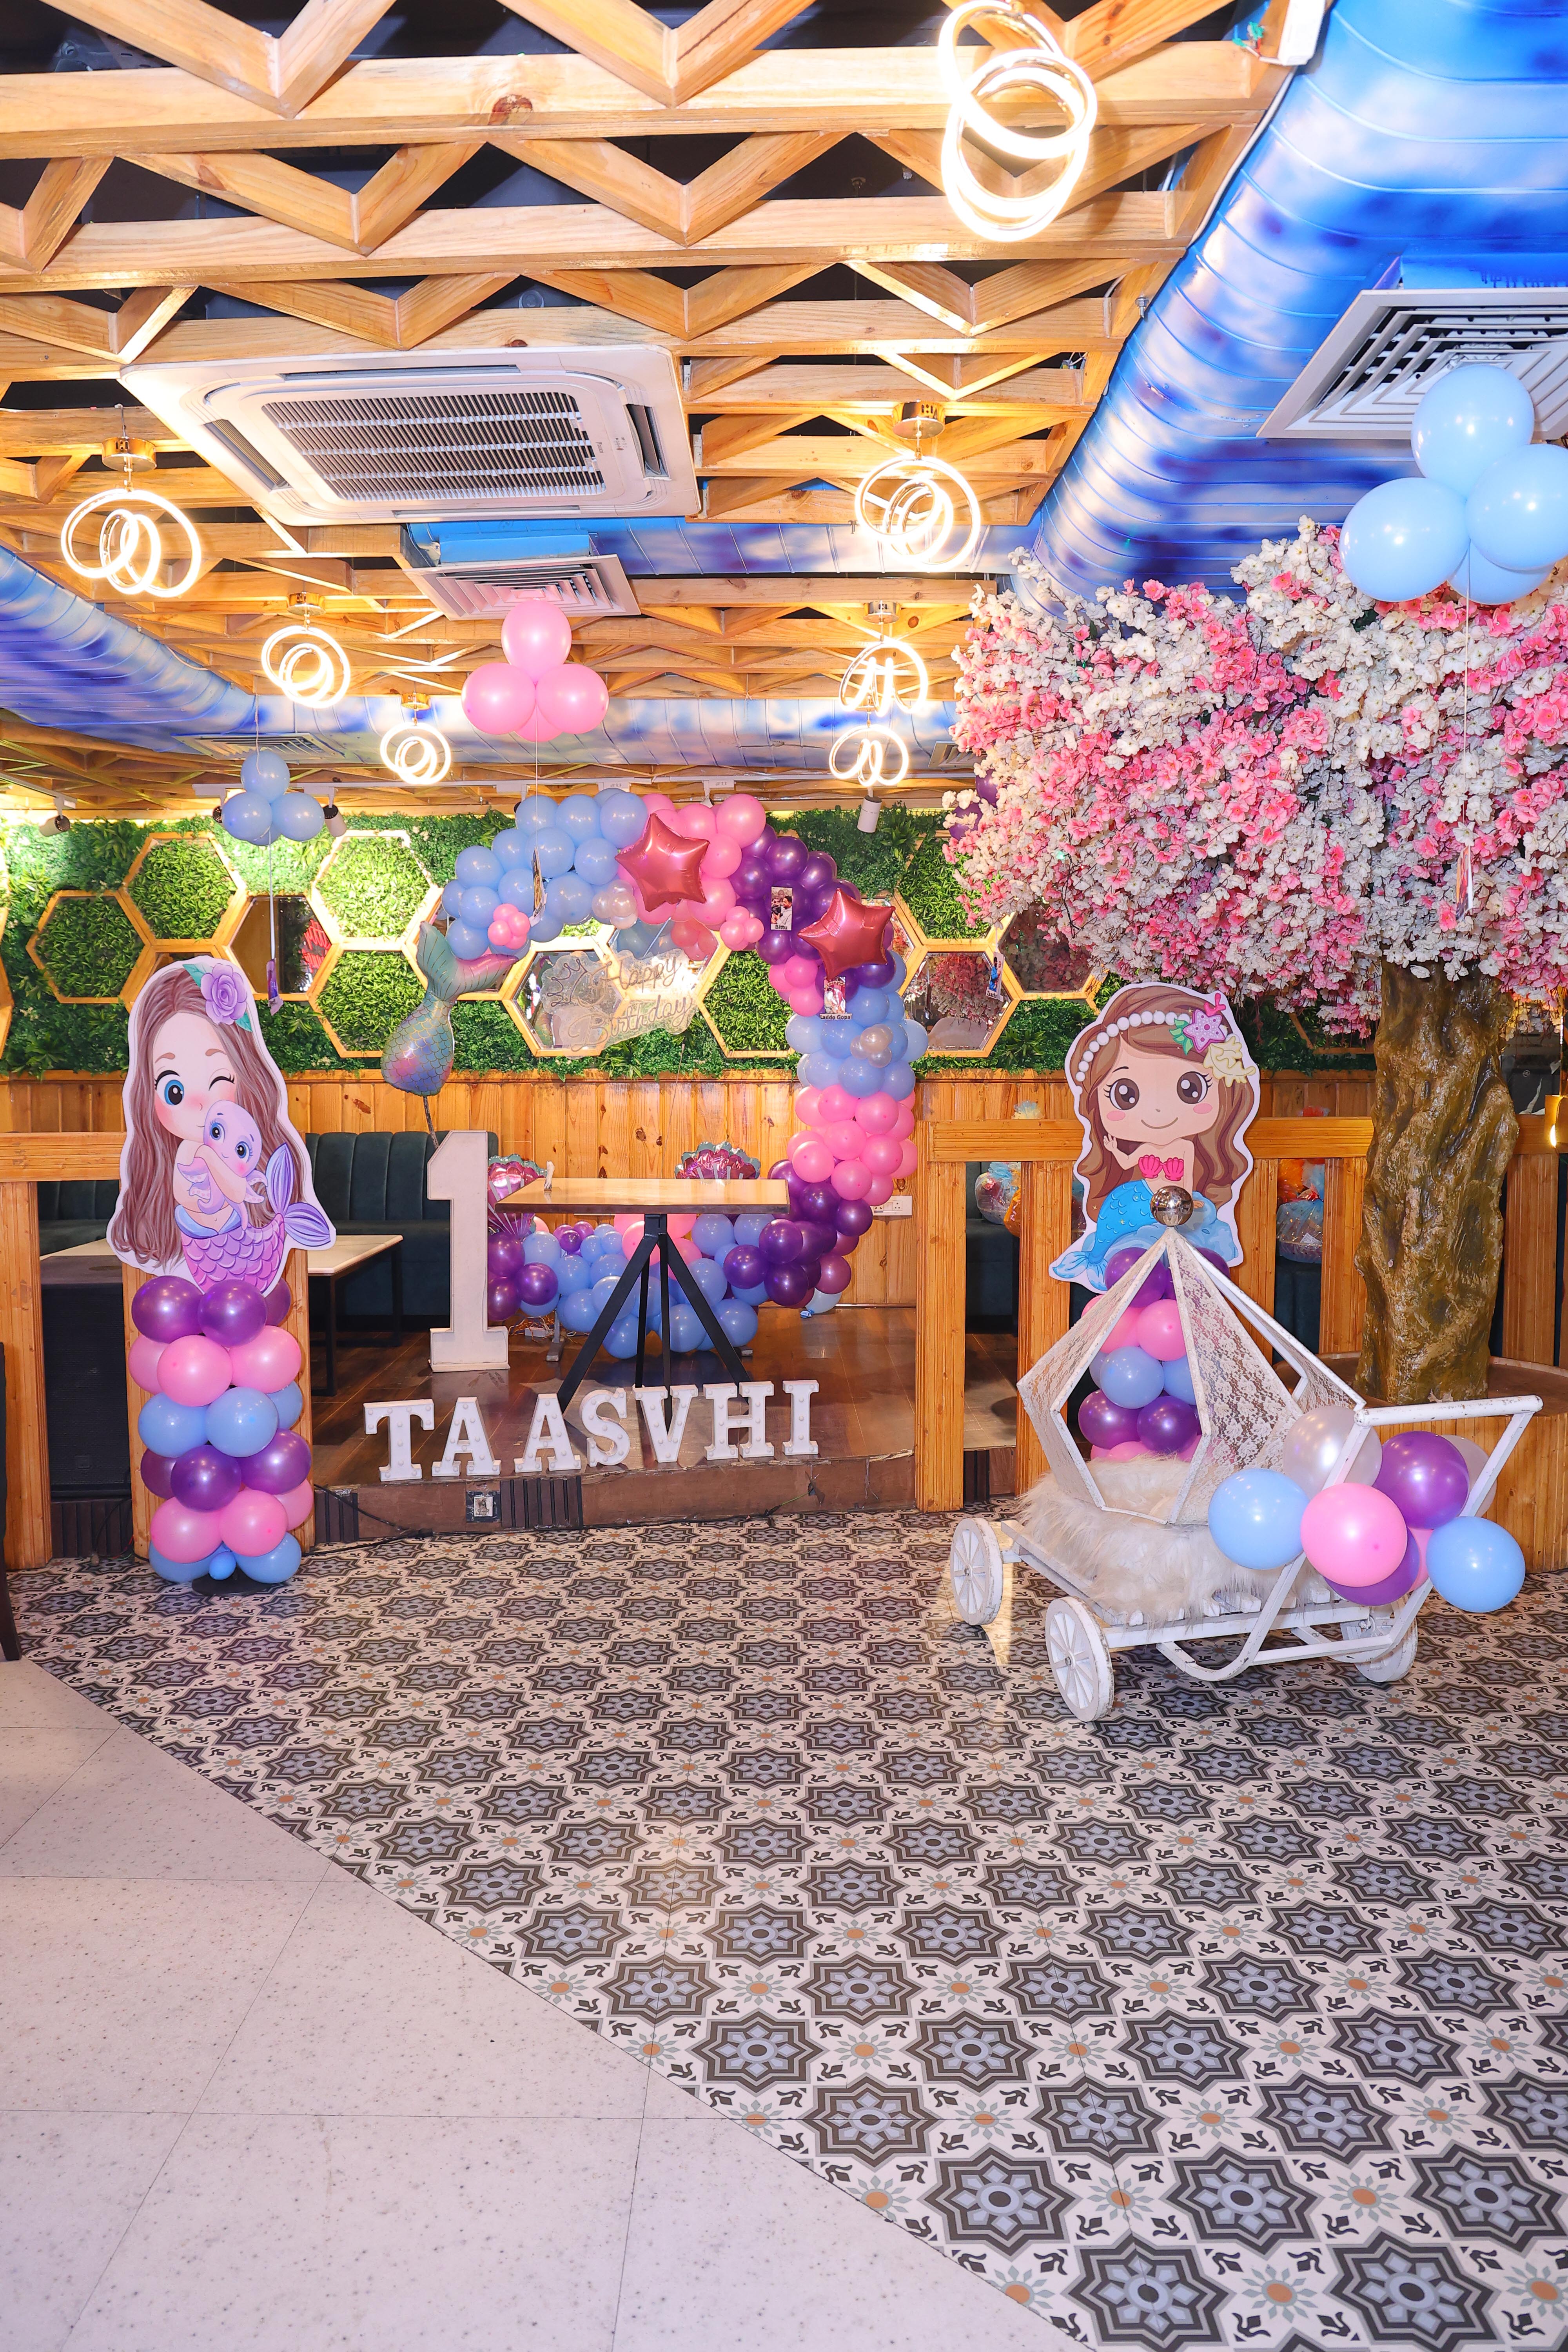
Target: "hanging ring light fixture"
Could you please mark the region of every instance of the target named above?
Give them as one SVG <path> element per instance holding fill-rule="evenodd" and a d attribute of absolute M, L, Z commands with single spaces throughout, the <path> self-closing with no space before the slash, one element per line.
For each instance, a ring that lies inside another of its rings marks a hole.
<path fill-rule="evenodd" d="M 835 739 L 829 756 L 829 772 L 839 781 L 853 781 L 868 790 L 896 785 L 909 774 L 910 763 L 909 749 L 901 737 L 890 727 L 878 725 L 846 731 Z"/>
<path fill-rule="evenodd" d="M 969 562 L 984 531 L 984 519 L 975 491 L 957 468 L 939 458 L 921 455 L 918 449 L 913 457 L 891 457 L 862 479 L 856 493 L 855 520 L 881 543 L 885 552 L 899 562 L 927 571 L 952 570 Z"/>
<path fill-rule="evenodd" d="M 280 625 L 264 641 L 259 656 L 263 674 L 282 696 L 309 705 L 331 706 L 347 696 L 352 684 L 352 667 L 341 644 L 314 620 L 313 609 L 306 598 L 294 599 L 295 618 Z"/>
<path fill-rule="evenodd" d="M 151 469 L 154 456 L 150 445 L 123 434 L 102 447 L 104 464 L 120 463 L 124 470 L 122 483 L 82 499 L 69 512 L 60 532 L 60 554 L 75 573 L 87 580 L 103 580 L 121 594 L 176 598 L 195 583 L 203 562 L 203 550 L 193 522 L 169 498 L 132 481 L 133 472 Z M 159 578 L 166 560 L 174 561 L 164 543 L 171 526 L 183 536 L 190 553 L 183 574 L 165 586 Z M 79 543 L 83 525 L 98 515 L 97 562 L 88 560 Z"/>
<path fill-rule="evenodd" d="M 1014 0 L 963 0 L 943 21 L 938 46 L 940 68 L 951 104 L 941 152 L 943 192 L 952 210 L 971 231 L 992 241 L 1015 242 L 1030 238 L 1061 214 L 1081 176 L 1099 109 L 1095 84 L 1066 53 L 1050 27 Z M 1047 187 L 1008 195 L 984 185 L 964 152 L 964 139 L 979 141 L 1032 172 L 1055 163 L 1060 167 Z M 1054 132 L 1030 132 L 1013 128 L 990 110 L 998 100 L 1043 96 L 1059 107 L 1065 125 Z M 957 42 L 963 28 L 981 18 L 1001 24 L 1027 45 L 992 51 L 971 76 L 963 71 Z"/>
<path fill-rule="evenodd" d="M 881 711 L 896 709 L 910 714 L 923 708 L 930 699 L 929 669 L 914 647 L 901 640 L 883 636 L 866 646 L 852 660 L 840 683 L 837 698 L 842 709 L 858 711 Z M 910 675 L 907 683 L 901 677 L 906 667 Z"/>
<path fill-rule="evenodd" d="M 452 746 L 436 723 L 420 724 L 418 709 L 411 706 L 398 721 L 382 736 L 378 750 L 383 762 L 403 784 L 433 786 L 442 782 L 451 771 Z"/>

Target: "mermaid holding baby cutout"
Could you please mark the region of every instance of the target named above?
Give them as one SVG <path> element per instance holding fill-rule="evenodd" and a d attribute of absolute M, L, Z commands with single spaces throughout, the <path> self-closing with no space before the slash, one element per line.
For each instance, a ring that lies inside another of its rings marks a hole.
<path fill-rule="evenodd" d="M 288 1117 L 286 1087 L 260 1034 L 256 1005 L 241 971 L 220 958 L 195 957 L 166 965 L 147 982 L 131 1011 L 120 1197 L 108 1234 L 115 1255 L 148 1273 L 183 1275 L 205 1290 L 219 1281 L 239 1280 L 268 1293 L 277 1282 L 290 1247 L 321 1248 L 331 1244 L 335 1231 L 315 1199 L 308 1154 Z"/>
<path fill-rule="evenodd" d="M 1158 1185 L 1177 1185 L 1192 1194 L 1193 1213 L 1178 1229 L 1186 1240 L 1234 1266 L 1242 1257 L 1235 1214 L 1237 1195 L 1253 1163 L 1243 1138 L 1258 1107 L 1258 1075 L 1225 1001 L 1166 984 L 1136 984 L 1120 990 L 1068 1049 L 1067 1074 L 1086 1139 L 1073 1171 L 1082 1189 L 1087 1228 L 1050 1269 L 1057 1277 L 1103 1291 L 1107 1259 L 1119 1248 L 1149 1246 L 1168 1230 L 1153 1218 L 1152 1199 Z"/>

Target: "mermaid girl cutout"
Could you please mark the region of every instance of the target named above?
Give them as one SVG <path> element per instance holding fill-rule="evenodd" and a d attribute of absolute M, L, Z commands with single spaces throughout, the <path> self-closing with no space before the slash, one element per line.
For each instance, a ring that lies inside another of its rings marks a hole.
<path fill-rule="evenodd" d="M 1150 1245 L 1166 1232 L 1152 1215 L 1152 1193 L 1159 1185 L 1177 1184 L 1193 1194 L 1194 1213 L 1179 1230 L 1194 1247 L 1212 1249 L 1229 1266 L 1242 1258 L 1235 1212 L 1237 1195 L 1253 1163 L 1243 1138 L 1258 1107 L 1258 1076 L 1225 1000 L 1163 984 L 1138 984 L 1120 990 L 1069 1048 L 1067 1073 L 1085 1139 L 1074 1172 L 1082 1188 L 1087 1229 L 1050 1269 L 1057 1277 L 1103 1291 L 1105 1261 L 1120 1247 Z"/>
<path fill-rule="evenodd" d="M 204 1289 L 223 1279 L 239 1279 L 268 1292 L 279 1279 L 289 1248 L 329 1246 L 335 1232 L 314 1197 L 308 1155 L 288 1116 L 286 1087 L 261 1038 L 254 999 L 238 968 L 216 957 L 197 957 L 165 966 L 149 981 L 131 1012 L 120 1200 L 108 1231 L 115 1255 L 150 1274 L 183 1274 Z"/>

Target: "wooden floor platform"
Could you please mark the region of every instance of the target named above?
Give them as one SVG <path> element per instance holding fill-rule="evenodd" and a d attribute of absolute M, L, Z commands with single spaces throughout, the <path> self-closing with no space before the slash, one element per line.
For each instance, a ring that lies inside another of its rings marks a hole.
<path fill-rule="evenodd" d="M 710 1408 L 700 1399 L 689 1415 L 678 1465 L 660 1466 L 638 1417 L 626 1465 L 584 1471 L 580 1496 L 584 1524 L 603 1526 L 725 1517 L 770 1510 L 903 1509 L 914 1504 L 914 1316 L 911 1308 L 846 1308 L 805 1321 L 791 1314 L 764 1314 L 746 1360 L 749 1378 L 775 1384 L 766 1431 L 777 1452 L 773 1462 L 709 1463 L 702 1458 L 710 1436 Z M 431 1374 L 426 1334 L 395 1347 L 374 1339 L 339 1346 L 337 1394 L 314 1396 L 314 1477 L 318 1489 L 333 1489 L 368 1536 L 385 1527 L 433 1531 L 463 1524 L 469 1509 L 466 1481 L 431 1479 L 458 1398 L 474 1396 L 502 1472 L 502 1507 L 521 1511 L 524 1506 L 505 1491 L 529 1433 L 539 1391 L 555 1389 L 571 1359 L 551 1366 L 542 1347 L 514 1335 L 508 1373 Z M 977 1501 L 1013 1492 L 1016 1342 L 1011 1334 L 971 1334 L 967 1342 L 966 1484 Z M 413 1459 L 424 1475 L 416 1482 L 383 1484 L 378 1474 L 387 1459 L 387 1431 L 365 1434 L 365 1403 L 423 1397 L 436 1402 L 434 1432 L 413 1431 Z M 784 1460 L 781 1450 L 791 1422 L 784 1381 L 817 1381 L 812 1410 L 815 1458 Z M 616 1365 L 604 1356 L 566 1413 L 581 1453 L 580 1411 L 596 1388 L 633 1387 L 636 1362 Z M 727 1377 L 713 1355 L 677 1358 L 672 1378 L 698 1387 Z M 654 1354 L 646 1372 L 649 1385 L 660 1380 L 660 1358 Z M 325 1358 L 318 1342 L 316 1372 L 322 1375 Z"/>

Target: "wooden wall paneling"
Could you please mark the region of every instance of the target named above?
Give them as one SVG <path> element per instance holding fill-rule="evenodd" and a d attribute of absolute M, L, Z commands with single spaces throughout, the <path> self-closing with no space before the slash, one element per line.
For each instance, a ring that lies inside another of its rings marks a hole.
<path fill-rule="evenodd" d="M 1241 1266 L 1233 1270 L 1233 1278 L 1245 1294 L 1269 1315 L 1274 1313 L 1279 1161 L 1269 1159 L 1258 1161 L 1242 1187 L 1237 1203 L 1237 1224 L 1243 1253 Z M 1271 1360 L 1272 1350 L 1265 1347 L 1264 1352 Z"/>
<path fill-rule="evenodd" d="M 1558 1161 L 1555 1153 L 1532 1153 L 1514 1158 L 1506 1180 L 1502 1338 L 1502 1354 L 1509 1359 L 1548 1364 L 1552 1359 L 1555 1316 Z"/>
<path fill-rule="evenodd" d="M 299 1381 L 302 1398 L 302 1412 L 294 1427 L 309 1446 L 313 1444 L 308 1259 L 306 1251 L 297 1247 L 289 1250 L 283 1276 L 289 1286 L 291 1305 L 282 1325 L 300 1344 L 302 1360 Z M 313 1549 L 315 1538 L 314 1512 L 306 1521 L 292 1529 L 305 1553 Z"/>
<path fill-rule="evenodd" d="M 1069 1328 L 1070 1286 L 1050 1276 L 1050 1265 L 1069 1244 L 1071 1213 L 1070 1169 L 1065 1162 L 1025 1163 L 1020 1173 L 1021 1192 L 1017 1372 L 1020 1379 Z M 1042 1475 L 1047 1465 L 1044 1452 L 1032 1423 L 1020 1405 L 1017 1412 L 1016 1488 L 1021 1496 Z"/>
<path fill-rule="evenodd" d="M 915 1482 L 917 1508 L 930 1511 L 959 1508 L 963 1500 L 965 1347 L 962 1306 L 965 1264 L 964 1166 L 935 1163 L 927 1157 L 925 1128 L 917 1128 L 921 1154 L 917 1193 L 919 1276 L 916 1292 Z"/>
<path fill-rule="evenodd" d="M 1325 1173 L 1320 1355 L 1359 1353 L 1366 1304 L 1365 1286 L 1352 1261 L 1361 1234 L 1366 1162 L 1361 1159 L 1327 1161 Z"/>
<path fill-rule="evenodd" d="M 136 1556 L 142 1560 L 148 1557 L 150 1519 L 158 1507 L 158 1498 L 153 1496 L 142 1481 L 140 1467 L 143 1449 L 137 1427 L 139 1415 L 151 1392 L 142 1390 L 133 1379 L 127 1360 L 126 1379 L 127 1406 L 130 1442 L 133 1538 Z M 132 1266 L 122 1265 L 123 1322 L 127 1359 L 139 1334 L 131 1314 L 133 1298 L 148 1277 Z"/>
<path fill-rule="evenodd" d="M 41 1566 L 53 1551 L 48 1470 L 36 1183 L 27 1181 L 0 1182 L 0 1347 L 4 1352 L 6 1398 L 5 1559 L 11 1570 Z"/>

